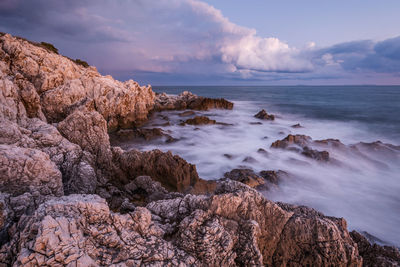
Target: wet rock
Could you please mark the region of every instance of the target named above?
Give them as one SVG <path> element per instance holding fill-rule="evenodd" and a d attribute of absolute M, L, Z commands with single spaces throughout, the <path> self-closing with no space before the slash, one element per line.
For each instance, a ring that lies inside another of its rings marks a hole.
<path fill-rule="evenodd" d="M 223 154 L 224 157 L 228 159 L 232 159 L 235 157 L 233 155 L 229 154 Z"/>
<path fill-rule="evenodd" d="M 203 125 L 216 124 L 216 121 L 214 120 L 212 120 L 205 116 L 195 116 L 194 118 L 190 119 L 188 119 L 180 124 L 182 126 L 187 124 L 192 125 Z"/>
<path fill-rule="evenodd" d="M 261 148 L 260 148 L 256 151 L 259 153 L 264 155 L 268 155 L 269 154 L 268 151 L 266 151 L 265 149 Z"/>
<path fill-rule="evenodd" d="M 312 149 L 311 150 L 308 146 L 304 147 L 302 152 L 300 153 L 305 156 L 319 161 L 325 161 L 325 162 L 329 161 L 329 152 L 325 151 L 320 151 Z"/>
<path fill-rule="evenodd" d="M 224 174 L 224 177 L 236 181 L 240 182 L 254 188 L 256 188 L 262 185 L 264 185 L 265 182 L 263 178 L 254 173 L 254 171 L 250 169 L 233 169 L 233 170 Z"/>
<path fill-rule="evenodd" d="M 187 109 L 198 110 L 221 109 L 233 109 L 233 103 L 226 100 L 222 98 L 218 99 L 207 98 L 198 96 L 186 91 L 177 96 L 169 95 L 164 93 L 156 95 L 154 111 L 173 110 L 182 110 Z"/>
<path fill-rule="evenodd" d="M 186 111 L 179 114 L 180 117 L 185 117 L 195 115 L 195 112 L 193 111 L 188 110 L 190 111 Z"/>
<path fill-rule="evenodd" d="M 259 175 L 270 183 L 276 185 L 277 185 L 284 179 L 288 178 L 288 176 L 289 176 L 287 172 L 281 170 L 275 171 L 270 170 L 266 171 L 261 171 L 259 174 Z"/>
<path fill-rule="evenodd" d="M 300 153 L 305 156 L 319 161 L 323 161 L 327 162 L 330 159 L 328 151 L 320 151 L 313 149 L 308 146 L 313 143 L 311 137 L 303 135 L 290 135 L 285 138 L 281 140 L 278 140 L 272 143 L 271 146 L 273 148 L 286 149 L 293 152 Z M 318 145 L 319 144 L 323 144 L 323 141 L 319 141 Z"/>
<path fill-rule="evenodd" d="M 303 126 L 302 126 L 298 123 L 291 126 L 293 128 L 303 128 Z"/>
<path fill-rule="evenodd" d="M 281 140 L 276 141 L 270 146 L 273 148 L 279 148 L 283 149 L 288 147 L 291 145 L 297 145 L 301 147 L 307 146 L 311 141 L 312 140 L 311 137 L 303 135 L 291 135 L 290 133 L 287 137 Z"/>
<path fill-rule="evenodd" d="M 398 248 L 394 247 L 386 246 L 382 246 L 375 244 L 371 244 L 366 237 L 355 231 L 352 231 L 350 234 L 353 240 L 357 243 L 359 252 L 363 259 L 363 266 L 400 266 L 400 253 Z"/>
<path fill-rule="evenodd" d="M 346 149 L 346 146 L 337 139 L 326 139 L 322 140 L 317 140 L 313 141 L 313 143 L 320 146 L 336 148 L 342 149 Z"/>
<path fill-rule="evenodd" d="M 244 158 L 242 162 L 251 163 L 256 163 L 257 161 L 257 160 L 250 156 L 248 156 Z"/>
<path fill-rule="evenodd" d="M 271 114 L 269 114 L 263 109 L 256 114 L 253 116 L 259 119 L 268 120 L 274 120 L 275 118 L 275 116 Z"/>

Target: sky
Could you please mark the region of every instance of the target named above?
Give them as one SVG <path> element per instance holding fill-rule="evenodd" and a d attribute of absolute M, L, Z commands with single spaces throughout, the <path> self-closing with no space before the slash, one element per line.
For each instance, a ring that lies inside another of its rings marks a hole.
<path fill-rule="evenodd" d="M 162 85 L 340 85 L 361 84 L 400 85 L 400 0 L 338 0 L 332 1 L 310 0 L 246 0 L 68 0 L 0 0 L 0 31 L 27 38 L 38 42 L 43 41 L 54 44 L 62 54 L 72 58 L 80 58 L 95 66 L 103 75 L 110 74 L 120 80 L 133 79 L 143 84 Z"/>

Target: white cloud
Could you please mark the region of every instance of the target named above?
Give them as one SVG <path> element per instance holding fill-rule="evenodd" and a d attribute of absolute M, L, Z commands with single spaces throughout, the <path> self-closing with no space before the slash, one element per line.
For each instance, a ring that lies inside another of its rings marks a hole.
<path fill-rule="evenodd" d="M 220 28 L 219 35 L 215 37 L 216 44 L 216 48 L 220 53 L 221 60 L 226 63 L 235 65 L 239 69 L 254 70 L 272 72 L 303 72 L 312 70 L 312 63 L 301 57 L 300 51 L 294 48 L 276 38 L 263 38 L 257 35 L 256 30 L 240 26 L 233 23 L 227 18 L 222 15 L 221 11 L 203 2 L 196 0 L 186 0 L 187 3 L 191 5 L 194 11 L 202 15 L 206 18 L 214 22 L 216 27 Z"/>

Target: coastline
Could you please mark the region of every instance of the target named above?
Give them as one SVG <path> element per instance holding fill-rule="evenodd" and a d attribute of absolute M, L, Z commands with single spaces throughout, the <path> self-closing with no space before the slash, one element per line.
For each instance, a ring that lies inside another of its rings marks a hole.
<path fill-rule="evenodd" d="M 0 185 L 2 209 L 0 262 L 5 265 L 37 266 L 45 264 L 119 265 L 217 265 L 221 266 L 244 265 L 275 265 L 298 264 L 350 266 L 372 265 L 400 261 L 400 255 L 397 249 L 370 244 L 367 239 L 355 232 L 349 233 L 345 219 L 326 216 L 310 208 L 272 202 L 248 185 L 255 186 L 254 179 L 249 182 L 242 179 L 232 180 L 233 176 L 217 181 L 207 181 L 200 178 L 195 166 L 176 155 L 159 151 L 129 151 L 110 145 L 109 133 L 117 133 L 122 129 L 128 137 L 132 135 L 145 139 L 164 134 L 156 131 L 142 132 L 140 127 L 147 121 L 149 114 L 165 110 L 202 111 L 215 108 L 232 109 L 234 104 L 226 100 L 206 98 L 184 93 L 177 98 L 154 94 L 150 86 L 140 86 L 135 81 L 117 82 L 110 76 L 101 76 L 94 67 L 80 66 L 66 58 L 7 34 L 0 37 L 1 78 L 2 94 L 0 100 L 2 126 L 0 132 L 1 181 Z M 288 136 L 274 145 L 281 150 L 295 144 L 302 148 L 296 152 L 316 160 L 327 160 L 326 152 L 309 147 L 317 142 L 323 146 L 328 140 L 315 141 L 303 136 Z M 186 117 L 185 124 L 217 124 L 218 122 L 201 118 L 190 122 Z"/>

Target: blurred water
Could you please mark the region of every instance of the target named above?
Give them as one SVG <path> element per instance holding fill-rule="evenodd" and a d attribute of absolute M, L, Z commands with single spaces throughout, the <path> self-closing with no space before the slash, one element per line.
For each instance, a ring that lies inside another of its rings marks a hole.
<path fill-rule="evenodd" d="M 332 138 L 339 139 L 346 145 L 354 144 L 361 141 L 368 142 L 379 140 L 398 145 L 400 140 L 399 87 L 231 87 L 209 87 L 161 88 L 155 87 L 155 91 L 164 91 L 177 94 L 184 90 L 188 90 L 200 95 L 212 97 L 224 97 L 235 102 L 234 110 L 214 110 L 196 113 L 196 115 L 205 115 L 220 122 L 228 123 L 233 125 L 178 126 L 179 122 L 185 118 L 179 117 L 180 111 L 162 112 L 173 123 L 162 128 L 179 141 L 171 143 L 159 141 L 139 145 L 131 143 L 125 144 L 125 148 L 154 149 L 169 150 L 191 163 L 196 164 L 199 175 L 206 179 L 217 179 L 223 177 L 224 173 L 234 168 L 245 167 L 258 171 L 265 170 L 283 170 L 290 173 L 290 178 L 284 181 L 277 190 L 264 193 L 271 200 L 311 206 L 328 215 L 346 218 L 350 228 L 368 232 L 387 242 L 400 246 L 400 152 L 380 153 L 373 151 L 357 151 L 349 149 L 322 148 L 329 151 L 331 158 L 335 160 L 331 163 L 319 162 L 294 152 L 270 148 L 272 142 L 285 138 L 289 133 L 310 135 L 314 140 Z M 250 124 L 260 121 L 252 116 L 262 108 L 276 115 L 275 121 L 261 121 L 262 124 Z M 152 127 L 165 121 L 157 113 L 147 127 Z M 292 128 L 295 123 L 300 123 L 304 128 Z M 265 149 L 267 154 L 257 152 L 259 148 Z M 251 162 L 243 161 L 247 157 L 253 158 Z M 229 158 L 223 154 L 230 154 Z"/>

